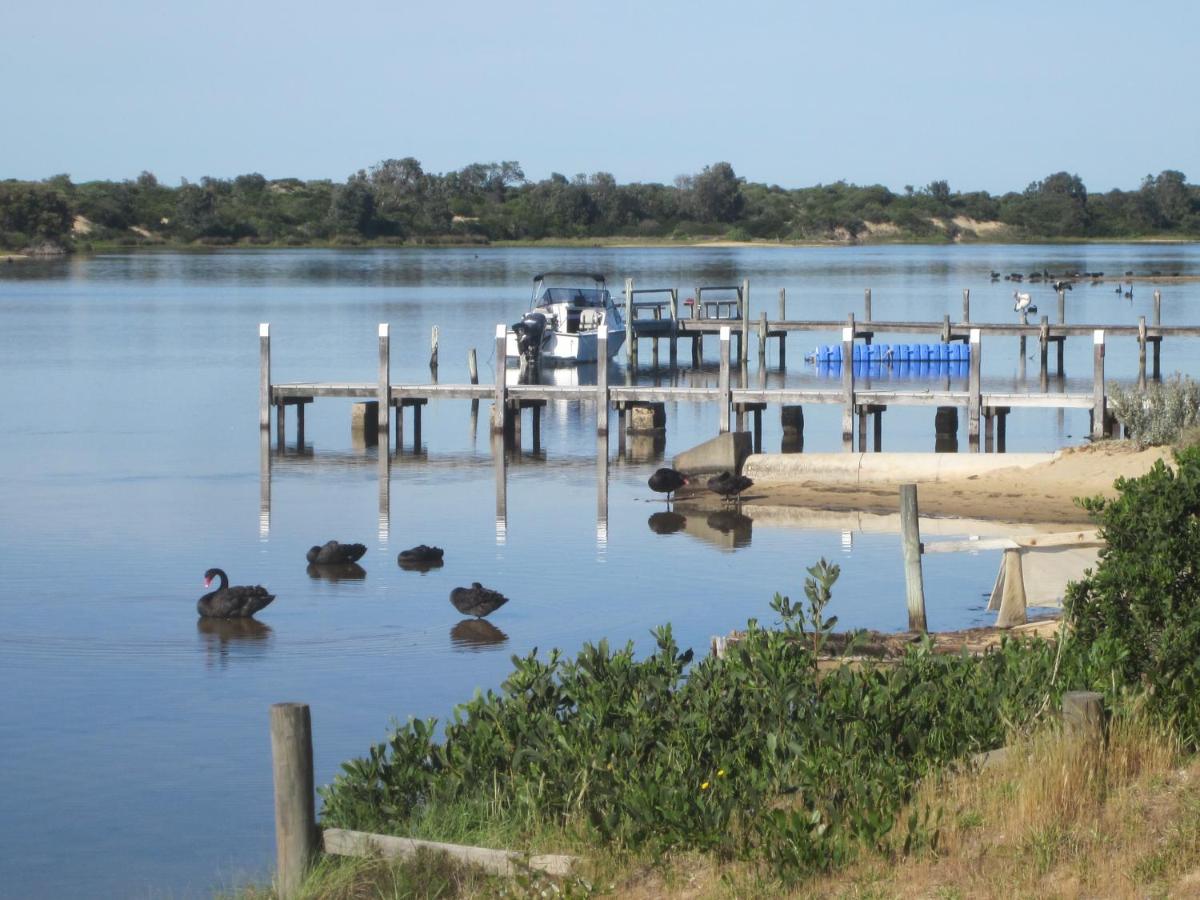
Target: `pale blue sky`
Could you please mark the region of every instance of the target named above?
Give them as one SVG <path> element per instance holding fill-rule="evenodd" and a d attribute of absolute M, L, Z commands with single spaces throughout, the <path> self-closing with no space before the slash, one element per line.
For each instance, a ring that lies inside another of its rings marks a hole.
<path fill-rule="evenodd" d="M 40 179 L 64 171 L 76 180 L 132 178 L 146 168 L 166 183 L 249 173 L 339 180 L 386 157 L 416 156 L 429 171 L 448 171 L 476 161 L 519 160 L 530 178 L 606 170 L 622 181 L 662 181 L 726 159 L 747 179 L 795 187 L 842 179 L 899 188 L 945 178 L 954 190 L 1016 191 L 1054 171 L 1077 172 L 1091 191 L 1136 187 L 1143 175 L 1172 167 L 1200 182 L 1200 62 L 1200 6 L 1187 2 L 938 2 L 624 2 L 427 3 L 126 0 L 116 3 L 47 0 L 43 3 L 10 3 L 0 19 L 0 177 Z"/>

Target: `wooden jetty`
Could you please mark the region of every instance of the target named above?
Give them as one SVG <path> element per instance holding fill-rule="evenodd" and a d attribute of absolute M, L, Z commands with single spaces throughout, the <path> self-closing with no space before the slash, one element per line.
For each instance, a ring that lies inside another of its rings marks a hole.
<path fill-rule="evenodd" d="M 984 424 L 984 450 L 1004 450 L 1006 417 L 1016 408 L 1086 408 L 1092 413 L 1091 435 L 1097 439 L 1111 433 L 1105 382 L 1105 349 L 1111 337 L 1135 337 L 1139 348 L 1139 385 L 1146 382 L 1147 346 L 1153 349 L 1153 378 L 1160 378 L 1160 344 L 1165 337 L 1200 337 L 1200 327 L 1161 325 L 1161 296 L 1156 290 L 1153 322 L 1128 325 L 1066 323 L 1063 291 L 1059 291 L 1059 321 L 999 323 L 971 321 L 969 291 L 963 290 L 962 318 L 953 322 L 947 313 L 940 322 L 874 320 L 870 289 L 864 292 L 864 319 L 858 321 L 852 311 L 844 321 L 786 319 L 786 294 L 780 290 L 780 320 L 769 321 L 762 312 L 756 330 L 759 342 L 759 386 L 749 386 L 746 361 L 750 330 L 748 281 L 738 286 L 696 287 L 691 306 L 692 316 L 680 315 L 677 288 L 635 289 L 632 279 L 625 280 L 627 372 L 636 369 L 638 339 L 669 340 L 672 365 L 677 361 L 677 341 L 684 336 L 693 338 L 692 366 L 703 364 L 702 340 L 714 333 L 719 342 L 719 373 L 716 387 L 609 384 L 607 366 L 599 365 L 596 385 L 507 384 L 506 325 L 498 324 L 495 331 L 495 384 L 480 384 L 472 366 L 470 383 L 441 383 L 395 384 L 390 377 L 390 325 L 379 324 L 377 381 L 272 383 L 271 375 L 271 337 L 269 323 L 260 324 L 260 428 L 269 430 L 272 406 L 276 411 L 278 441 L 282 446 L 287 406 L 296 407 L 298 440 L 302 444 L 305 406 L 320 397 L 350 398 L 369 402 L 360 412 L 374 419 L 376 433 L 389 436 L 393 414 L 396 422 L 396 447 L 403 447 L 404 410 L 412 409 L 414 442 L 419 447 L 422 408 L 433 399 L 492 400 L 492 430 L 510 435 L 524 408 L 532 409 L 536 434 L 541 408 L 549 401 L 596 403 L 598 435 L 608 434 L 610 411 L 617 411 L 623 437 L 628 413 L 667 403 L 689 402 L 716 405 L 720 432 L 731 429 L 731 416 L 736 416 L 736 430 L 744 430 L 746 413 L 753 415 L 756 450 L 761 448 L 761 415 L 769 404 L 786 408 L 806 404 L 841 405 L 843 445 L 852 450 L 857 420 L 858 450 L 866 450 L 867 418 L 873 417 L 874 450 L 881 449 L 881 414 L 894 405 L 966 409 L 969 448 L 979 450 L 981 419 Z M 880 333 L 931 335 L 944 342 L 963 341 L 970 346 L 967 390 L 938 387 L 900 389 L 874 386 L 848 362 L 841 365 L 841 385 L 766 388 L 766 341 L 777 338 L 783 364 L 786 337 L 793 332 L 840 333 L 842 360 L 853 361 L 856 342 L 868 344 Z M 1040 390 L 984 391 L 979 378 L 984 337 L 1018 337 L 1023 371 L 1026 340 L 1037 340 L 1040 347 Z M 1092 337 L 1093 382 L 1091 391 L 1048 391 L 1047 376 L 1049 346 L 1056 344 L 1060 376 L 1066 339 Z M 607 330 L 601 328 L 599 358 L 606 358 Z M 739 362 L 740 387 L 733 387 L 730 371 Z"/>

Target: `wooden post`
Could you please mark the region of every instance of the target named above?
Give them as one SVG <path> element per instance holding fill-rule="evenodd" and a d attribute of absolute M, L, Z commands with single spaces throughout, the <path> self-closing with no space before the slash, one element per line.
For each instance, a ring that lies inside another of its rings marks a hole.
<path fill-rule="evenodd" d="M 993 452 L 994 446 L 995 416 L 994 408 L 989 406 L 983 408 L 984 426 L 984 452 L 987 453 Z"/>
<path fill-rule="evenodd" d="M 724 433 L 730 431 L 730 345 L 731 331 L 729 326 L 722 326 L 720 332 L 720 361 L 719 384 L 720 399 L 719 420 L 719 432 Z"/>
<path fill-rule="evenodd" d="M 781 369 L 786 369 L 786 345 L 787 333 L 786 329 L 781 328 L 779 334 L 779 365 Z M 781 323 L 786 321 L 786 288 L 781 288 L 779 292 L 779 319 Z"/>
<path fill-rule="evenodd" d="M 634 283 L 632 278 L 626 278 L 624 287 L 625 295 L 625 335 L 627 354 L 627 366 L 636 367 L 637 363 L 637 351 L 636 338 L 633 323 L 633 295 Z"/>
<path fill-rule="evenodd" d="M 745 365 L 748 360 L 748 350 L 750 295 L 749 280 L 744 278 L 741 288 L 741 335 L 739 341 L 739 364 Z"/>
<path fill-rule="evenodd" d="M 388 435 L 390 422 L 390 342 L 389 331 L 390 327 L 388 323 L 380 323 L 378 328 L 379 348 L 378 430 L 381 434 Z"/>
<path fill-rule="evenodd" d="M 1104 330 L 1094 330 L 1094 367 L 1092 439 L 1097 440 L 1106 436 L 1106 403 L 1104 377 L 1105 338 Z"/>
<path fill-rule="evenodd" d="M 1103 743 L 1105 728 L 1105 718 L 1103 706 L 1103 695 L 1098 692 L 1084 691 L 1064 692 L 1062 703 L 1063 728 L 1066 733 L 1077 740 L 1097 747 Z"/>
<path fill-rule="evenodd" d="M 1161 290 L 1155 289 L 1153 293 L 1153 324 L 1157 326 L 1161 325 Z"/>
<path fill-rule="evenodd" d="M 506 374 L 507 362 L 506 353 L 507 347 L 506 328 L 505 324 L 497 324 L 495 335 L 495 390 L 494 405 L 492 417 L 492 431 L 504 431 L 508 414 L 506 396 Z"/>
<path fill-rule="evenodd" d="M 1140 316 L 1138 326 L 1138 385 L 1139 389 L 1145 389 L 1146 385 L 1146 320 L 1145 316 Z"/>
<path fill-rule="evenodd" d="M 270 727 L 274 783 L 278 894 L 284 900 L 297 894 L 305 873 L 317 850 L 318 845 L 315 812 L 311 719 L 308 705 L 299 703 L 279 703 L 270 706 Z"/>
<path fill-rule="evenodd" d="M 270 430 L 271 382 L 270 339 L 270 328 L 269 323 L 260 323 L 259 329 L 260 341 L 260 429 Z"/>
<path fill-rule="evenodd" d="M 863 453 L 867 452 L 867 422 L 868 414 L 866 405 L 860 404 L 857 406 L 858 414 L 857 430 L 858 436 L 858 452 Z"/>
<path fill-rule="evenodd" d="M 597 435 L 606 435 L 608 430 L 609 399 L 608 388 L 607 353 L 608 330 L 607 325 L 601 324 L 597 330 L 597 402 L 598 406 L 597 415 Z"/>
<path fill-rule="evenodd" d="M 878 407 L 872 412 L 873 424 L 873 451 L 877 453 L 881 452 L 882 434 L 882 417 L 883 407 Z"/>
<path fill-rule="evenodd" d="M 872 292 L 871 288 L 866 288 L 864 292 L 864 320 L 868 322 L 873 322 L 872 303 Z"/>
<path fill-rule="evenodd" d="M 900 489 L 900 511 L 902 546 L 905 572 L 908 625 L 910 631 L 927 631 L 922 569 L 917 486 L 913 484 L 901 484 Z"/>
<path fill-rule="evenodd" d="M 1027 597 L 1024 586 L 1020 550 L 1007 547 L 1004 551 L 1003 562 L 1003 573 L 1004 583 L 996 625 L 999 628 L 1008 629 L 1027 622 Z"/>
<path fill-rule="evenodd" d="M 1040 322 L 1039 340 L 1040 344 L 1040 368 L 1043 378 L 1048 368 L 1048 352 L 1049 340 L 1048 317 L 1043 315 Z"/>
<path fill-rule="evenodd" d="M 970 323 L 970 290 L 967 288 L 963 288 L 963 317 L 962 321 L 965 323 Z"/>
<path fill-rule="evenodd" d="M 1160 360 L 1161 348 L 1161 335 L 1159 338 L 1153 342 L 1152 363 L 1152 378 L 1157 381 L 1161 378 Z M 1153 318 L 1153 323 L 1156 327 L 1161 325 L 1161 292 L 1156 289 L 1153 294 L 1154 305 Z"/>
<path fill-rule="evenodd" d="M 949 344 L 951 335 L 950 315 L 948 313 L 943 315 L 943 322 L 941 338 L 942 343 Z"/>
<path fill-rule="evenodd" d="M 1024 373 L 1024 366 L 1027 343 L 1026 335 L 1022 332 L 1019 338 L 1019 352 L 1020 366 L 1022 377 Z M 1027 310 L 1022 310 L 1020 324 L 1023 326 L 1028 324 Z"/>
<path fill-rule="evenodd" d="M 971 450 L 978 450 L 979 442 L 979 427 L 981 387 L 980 381 L 981 361 L 981 348 L 980 329 L 971 328 L 969 335 L 969 378 L 968 441 Z"/>
<path fill-rule="evenodd" d="M 768 323 L 767 318 L 767 314 L 764 309 L 760 314 L 758 329 L 758 363 L 760 371 L 766 369 L 767 345 Z"/>
<path fill-rule="evenodd" d="M 1057 364 L 1057 374 L 1062 376 L 1064 367 L 1065 336 L 1062 336 L 1057 342 L 1056 350 Z M 1059 289 L 1057 293 L 1058 295 L 1058 324 L 1065 324 L 1065 289 Z"/>
<path fill-rule="evenodd" d="M 473 386 L 478 384 L 478 379 L 477 356 L 475 348 L 471 348 L 468 353 L 468 373 L 470 382 Z"/>
<path fill-rule="evenodd" d="M 852 323 L 842 330 L 842 365 L 843 399 L 842 434 L 843 445 L 845 449 L 852 449 L 854 422 L 854 373 L 853 368 L 854 328 Z"/>
<path fill-rule="evenodd" d="M 669 308 L 671 323 L 670 328 L 669 351 L 669 362 L 672 369 L 677 368 L 678 319 L 678 288 L 671 288 L 669 295 Z"/>

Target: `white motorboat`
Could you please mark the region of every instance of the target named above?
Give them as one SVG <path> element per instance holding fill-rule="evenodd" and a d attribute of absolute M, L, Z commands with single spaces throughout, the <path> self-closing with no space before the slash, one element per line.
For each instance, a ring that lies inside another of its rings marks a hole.
<path fill-rule="evenodd" d="M 507 354 L 528 363 L 555 366 L 597 362 L 597 332 L 600 326 L 607 326 L 607 358 L 613 359 L 625 341 L 624 321 L 608 290 L 603 274 L 572 272 L 545 272 L 533 278 L 533 294 L 529 310 L 507 335 Z"/>

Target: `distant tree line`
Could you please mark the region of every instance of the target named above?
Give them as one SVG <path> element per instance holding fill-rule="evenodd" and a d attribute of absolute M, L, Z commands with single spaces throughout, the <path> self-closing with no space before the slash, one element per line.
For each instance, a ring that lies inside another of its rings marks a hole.
<path fill-rule="evenodd" d="M 417 159 L 388 159 L 339 183 L 328 180 L 267 179 L 258 173 L 165 186 L 147 171 L 134 180 L 75 183 L 65 174 L 38 182 L 0 181 L 0 248 L 64 247 L 95 241 L 132 245 L 161 243 L 180 244 L 449 243 L 556 238 L 631 237 L 679 239 L 708 236 L 744 239 L 816 241 L 887 241 L 1020 240 L 1200 235 L 1200 186 L 1187 184 L 1184 173 L 1170 170 L 1144 178 L 1137 190 L 1089 194 L 1080 177 L 1061 171 L 1006 195 L 952 191 L 946 180 L 896 193 L 881 185 L 859 186 L 844 182 L 794 189 L 744 181 L 728 162 L 719 162 L 667 185 L 655 183 L 618 184 L 609 172 L 528 181 L 518 162 L 476 163 L 446 174 L 427 173 Z"/>

